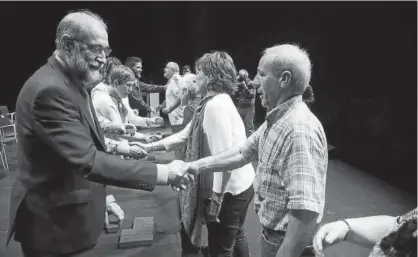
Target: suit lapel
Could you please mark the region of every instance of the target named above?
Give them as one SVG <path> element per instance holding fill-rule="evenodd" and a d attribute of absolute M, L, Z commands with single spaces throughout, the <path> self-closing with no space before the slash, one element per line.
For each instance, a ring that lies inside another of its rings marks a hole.
<path fill-rule="evenodd" d="M 75 100 L 75 104 L 77 104 L 81 110 L 81 114 L 84 119 L 86 119 L 89 125 L 90 129 L 96 137 L 96 138 L 100 143 L 104 150 L 106 150 L 106 146 L 104 142 L 104 137 L 102 131 L 98 125 L 98 121 L 96 117 L 94 109 L 92 105 L 90 97 L 88 97 L 89 101 L 85 96 L 84 97 L 81 91 L 81 87 L 77 86 L 61 63 L 53 56 L 48 60 L 52 66 L 56 71 L 60 72 L 64 79 L 65 84 L 67 85 L 70 90 L 72 94 L 72 98 Z M 92 115 L 90 115 L 90 110 L 88 109 L 90 107 Z"/>

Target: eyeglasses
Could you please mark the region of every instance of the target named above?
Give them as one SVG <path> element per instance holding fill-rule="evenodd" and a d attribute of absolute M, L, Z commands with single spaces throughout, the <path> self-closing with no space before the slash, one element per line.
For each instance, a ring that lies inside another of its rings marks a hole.
<path fill-rule="evenodd" d="M 113 50 L 109 47 L 105 48 L 99 45 L 95 45 L 89 44 L 74 38 L 73 40 L 83 44 L 88 47 L 89 51 L 90 51 L 95 54 L 99 55 L 100 54 L 104 51 L 106 57 L 108 57 L 112 51 Z"/>

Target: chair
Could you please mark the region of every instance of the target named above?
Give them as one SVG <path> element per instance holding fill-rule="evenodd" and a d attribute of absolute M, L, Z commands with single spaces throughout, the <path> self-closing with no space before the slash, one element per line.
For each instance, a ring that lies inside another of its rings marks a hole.
<path fill-rule="evenodd" d="M 2 114 L 0 114 L 0 158 L 2 162 L 4 168 L 8 173 L 9 169 L 9 168 L 7 156 L 7 152 L 6 145 L 11 143 L 16 142 L 16 150 L 17 148 L 17 136 L 15 124 L 6 116 Z"/>
<path fill-rule="evenodd" d="M 11 113 L 10 114 L 7 106 L 0 106 L 0 114 L 3 115 L 7 116 L 10 120 L 11 123 L 14 123 L 15 121 L 15 112 Z"/>

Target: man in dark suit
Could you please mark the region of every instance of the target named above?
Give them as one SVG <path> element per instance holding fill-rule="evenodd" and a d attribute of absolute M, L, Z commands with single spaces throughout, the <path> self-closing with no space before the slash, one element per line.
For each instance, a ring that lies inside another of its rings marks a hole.
<path fill-rule="evenodd" d="M 106 153 L 103 135 L 98 123 L 90 98 L 86 90 L 89 84 L 97 83 L 101 79 L 99 70 L 106 61 L 106 57 L 110 54 L 106 24 L 99 16 L 89 11 L 78 11 L 66 15 L 57 27 L 56 44 L 57 50 L 44 66 L 37 70 L 27 81 L 21 90 L 16 105 L 18 144 L 19 148 L 18 163 L 19 175 L 12 188 L 10 207 L 8 244 L 12 236 L 21 243 L 23 252 L 26 257 L 51 257 L 76 256 L 86 252 L 94 247 L 103 228 L 105 213 L 106 184 L 120 187 L 152 191 L 156 185 L 168 185 L 185 187 L 186 182 L 178 177 L 184 175 L 176 173 L 180 166 L 179 162 L 173 162 L 167 165 L 161 165 L 139 161 L 127 161 Z"/>
<path fill-rule="evenodd" d="M 137 82 L 129 96 L 129 101 L 132 108 L 139 108 L 139 110 L 145 110 L 149 112 L 153 112 L 156 113 L 156 110 L 150 106 L 144 101 L 143 96 L 147 93 L 154 93 L 165 92 L 167 86 L 163 85 L 155 85 L 146 83 L 140 80 L 142 75 L 142 67 L 143 63 L 141 58 L 137 57 L 131 56 L 125 60 L 125 66 L 129 67 L 134 73 L 137 80 Z M 147 116 L 147 113 L 140 112 L 140 116 Z"/>

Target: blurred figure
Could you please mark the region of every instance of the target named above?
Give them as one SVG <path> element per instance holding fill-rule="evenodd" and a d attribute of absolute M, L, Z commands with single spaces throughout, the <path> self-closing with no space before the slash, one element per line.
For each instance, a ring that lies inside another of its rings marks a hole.
<path fill-rule="evenodd" d="M 181 76 L 186 76 L 184 75 L 192 73 L 192 71 L 191 66 L 187 65 L 184 65 L 181 70 Z"/>
<path fill-rule="evenodd" d="M 248 72 L 244 69 L 240 69 L 238 76 L 238 83 L 237 90 L 234 96 L 236 104 L 237 109 L 244 123 L 245 128 L 247 137 L 249 137 L 253 133 L 254 129 L 255 102 L 256 88 L 251 81 L 248 76 L 249 76 Z"/>

